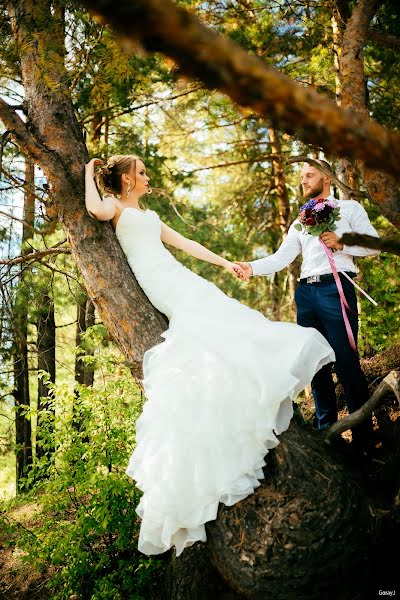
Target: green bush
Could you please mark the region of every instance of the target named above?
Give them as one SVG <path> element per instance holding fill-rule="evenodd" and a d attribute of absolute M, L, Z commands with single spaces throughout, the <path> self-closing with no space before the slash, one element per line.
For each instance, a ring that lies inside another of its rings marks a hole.
<path fill-rule="evenodd" d="M 94 361 L 101 376 L 94 389 L 79 386 L 73 393 L 67 387 L 51 385 L 56 416 L 55 427 L 49 425 L 54 421 L 52 406 L 41 416 L 42 443 L 48 448 L 55 447 L 55 455 L 38 460 L 27 486 L 28 492 L 8 504 L 0 520 L 0 526 L 9 544 L 17 546 L 26 552 L 25 560 L 38 570 L 53 565 L 55 573 L 48 583 L 52 599 L 131 600 L 155 599 L 162 570 L 160 561 L 145 556 L 136 549 L 140 523 L 135 511 L 140 495 L 132 480 L 124 472 L 134 445 L 136 420 L 142 409 L 142 394 L 128 372 L 111 353 L 102 356 L 100 362 L 97 356 L 84 359 Z M 33 526 L 26 527 L 13 520 L 9 515 L 14 507 L 34 500 L 40 504 L 41 513 Z"/>

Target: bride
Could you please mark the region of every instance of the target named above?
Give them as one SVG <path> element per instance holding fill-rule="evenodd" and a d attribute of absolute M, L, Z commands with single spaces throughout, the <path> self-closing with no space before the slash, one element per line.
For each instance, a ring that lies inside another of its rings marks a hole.
<path fill-rule="evenodd" d="M 138 199 L 149 191 L 149 179 L 142 159 L 129 155 L 116 155 L 99 170 L 98 181 L 106 196 L 101 200 L 94 179 L 95 166 L 103 162 L 93 158 L 86 166 L 86 206 L 90 215 L 101 221 L 111 221 L 118 239 L 139 284 L 153 305 L 169 318 L 169 328 L 163 335 L 165 340 L 144 354 L 144 387 L 147 399 L 136 427 L 136 446 L 126 471 L 143 493 L 137 511 L 142 520 L 139 539 L 139 550 L 146 554 L 160 554 L 175 545 L 177 555 L 198 540 L 206 541 L 205 523 L 216 518 L 219 502 L 232 505 L 252 493 L 263 477 L 264 456 L 279 443 L 276 436 L 288 428 L 292 414 L 292 402 L 320 368 L 335 359 L 333 350 L 317 330 L 283 322 L 271 322 L 260 313 L 227 296 L 217 287 L 186 268 L 165 248 L 164 243 L 184 251 L 190 255 L 226 269 L 237 277 L 243 276 L 240 268 L 196 242 L 184 237 L 162 222 L 154 210 L 141 210 Z"/>

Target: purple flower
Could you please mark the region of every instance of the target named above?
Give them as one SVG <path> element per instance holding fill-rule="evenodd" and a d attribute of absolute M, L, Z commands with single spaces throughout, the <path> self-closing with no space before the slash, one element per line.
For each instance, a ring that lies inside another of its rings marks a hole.
<path fill-rule="evenodd" d="M 301 205 L 300 211 L 301 211 L 314 208 L 315 204 L 315 200 L 312 199 L 310 200 L 302 206 Z"/>

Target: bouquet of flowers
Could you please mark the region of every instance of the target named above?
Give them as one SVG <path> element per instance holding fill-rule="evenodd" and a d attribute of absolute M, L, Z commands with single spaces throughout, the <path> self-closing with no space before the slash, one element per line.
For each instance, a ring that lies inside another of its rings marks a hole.
<path fill-rule="evenodd" d="M 316 198 L 318 199 L 311 199 L 301 207 L 298 217 L 299 223 L 297 223 L 293 226 L 299 231 L 304 230 L 308 233 L 314 236 L 318 236 L 325 231 L 333 231 L 337 228 L 334 222 L 340 219 L 338 203 L 332 199 Z"/>

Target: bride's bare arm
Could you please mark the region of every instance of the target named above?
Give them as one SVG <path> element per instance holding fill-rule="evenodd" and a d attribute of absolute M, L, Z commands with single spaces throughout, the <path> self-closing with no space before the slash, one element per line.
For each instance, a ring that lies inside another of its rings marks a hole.
<path fill-rule="evenodd" d="M 90 215 L 91 216 L 101 221 L 107 221 L 111 219 L 115 216 L 117 210 L 115 200 L 111 197 L 107 197 L 102 200 L 98 192 L 94 179 L 94 168 L 96 164 L 103 164 L 99 159 L 93 159 L 85 165 L 85 201 L 86 207 Z"/>
<path fill-rule="evenodd" d="M 176 248 L 181 250 L 194 257 L 199 259 L 222 267 L 226 269 L 237 276 L 241 277 L 242 271 L 239 266 L 216 254 L 206 248 L 200 244 L 183 236 L 162 222 L 161 231 L 161 237 L 162 241 Z"/>

